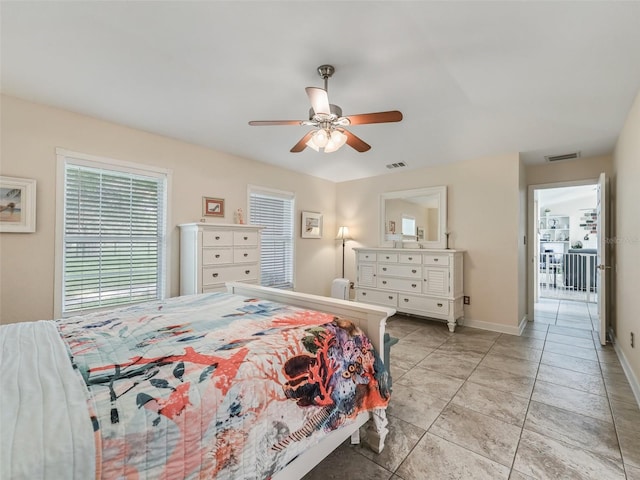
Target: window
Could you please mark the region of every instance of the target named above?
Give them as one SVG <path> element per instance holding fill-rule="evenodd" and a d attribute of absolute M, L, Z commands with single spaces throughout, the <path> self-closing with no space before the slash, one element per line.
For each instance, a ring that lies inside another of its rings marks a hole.
<path fill-rule="evenodd" d="M 416 222 L 415 218 L 407 215 L 402 214 L 402 234 L 405 236 L 416 236 Z"/>
<path fill-rule="evenodd" d="M 261 237 L 261 285 L 266 286 L 287 289 L 293 289 L 293 250 L 294 240 L 293 236 L 294 228 L 294 194 L 290 193 L 256 187 L 249 187 L 249 223 L 264 226 Z"/>
<path fill-rule="evenodd" d="M 59 151 L 59 184 L 62 197 L 62 211 L 58 213 L 58 247 L 56 311 L 63 315 L 101 308 L 165 298 L 166 216 L 168 171 L 128 163 L 90 158 L 86 156 Z"/>

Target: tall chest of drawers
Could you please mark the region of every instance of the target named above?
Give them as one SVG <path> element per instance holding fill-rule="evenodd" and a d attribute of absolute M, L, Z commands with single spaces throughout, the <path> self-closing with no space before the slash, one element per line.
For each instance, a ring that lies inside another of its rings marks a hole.
<path fill-rule="evenodd" d="M 356 301 L 393 307 L 398 311 L 447 321 L 449 329 L 453 333 L 457 321 L 463 317 L 463 250 L 449 250 L 356 248 L 357 267 L 356 290 Z"/>
<path fill-rule="evenodd" d="M 249 283 L 259 283 L 260 277 L 260 232 L 263 227 L 251 225 L 191 223 L 179 225 L 180 231 L 180 295 L 221 291 L 226 291 L 225 282 L 238 281 Z"/>

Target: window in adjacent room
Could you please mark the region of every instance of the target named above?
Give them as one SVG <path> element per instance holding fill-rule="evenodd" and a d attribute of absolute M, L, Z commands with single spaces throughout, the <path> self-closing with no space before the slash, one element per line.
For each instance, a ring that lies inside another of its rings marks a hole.
<path fill-rule="evenodd" d="M 266 286 L 287 289 L 293 289 L 294 254 L 294 202 L 295 198 L 293 193 L 252 186 L 249 186 L 249 224 L 264 226 L 261 237 L 261 285 Z"/>
<path fill-rule="evenodd" d="M 167 200 L 170 171 L 149 166 L 92 157 L 58 150 L 60 199 L 57 225 L 56 312 L 62 315 L 164 298 L 166 284 Z"/>

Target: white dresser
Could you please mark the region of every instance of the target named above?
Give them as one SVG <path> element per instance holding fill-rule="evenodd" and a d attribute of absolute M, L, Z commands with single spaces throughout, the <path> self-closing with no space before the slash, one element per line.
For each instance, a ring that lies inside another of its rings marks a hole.
<path fill-rule="evenodd" d="M 446 320 L 450 331 L 455 331 L 456 321 L 464 316 L 463 305 L 463 251 L 456 250 L 365 248 L 356 248 L 357 269 L 356 288 L 356 301 L 392 307 L 398 311 L 433 318 Z"/>
<path fill-rule="evenodd" d="M 249 283 L 259 283 L 260 277 L 260 232 L 263 227 L 251 225 L 191 223 L 179 225 L 180 231 L 180 295 L 221 291 L 226 291 L 225 282 L 238 281 Z"/>

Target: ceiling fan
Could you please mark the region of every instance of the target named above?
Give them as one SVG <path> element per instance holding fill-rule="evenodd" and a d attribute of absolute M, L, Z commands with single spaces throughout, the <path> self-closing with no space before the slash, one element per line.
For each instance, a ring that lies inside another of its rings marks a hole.
<path fill-rule="evenodd" d="M 286 120 L 250 121 L 248 125 L 255 126 L 293 125 L 311 126 L 315 129 L 306 133 L 290 151 L 294 153 L 302 152 L 307 146 L 317 151 L 321 149 L 326 153 L 331 153 L 342 147 L 345 143 L 359 152 L 366 152 L 372 147 L 344 127 L 351 125 L 397 122 L 401 121 L 403 117 L 401 112 L 396 110 L 391 111 L 342 116 L 342 110 L 339 106 L 329 103 L 328 94 L 328 79 L 335 73 L 335 68 L 331 65 L 321 65 L 317 70 L 319 74 L 324 80 L 324 88 L 310 87 L 305 88 L 312 107 L 309 111 L 309 120 Z"/>

